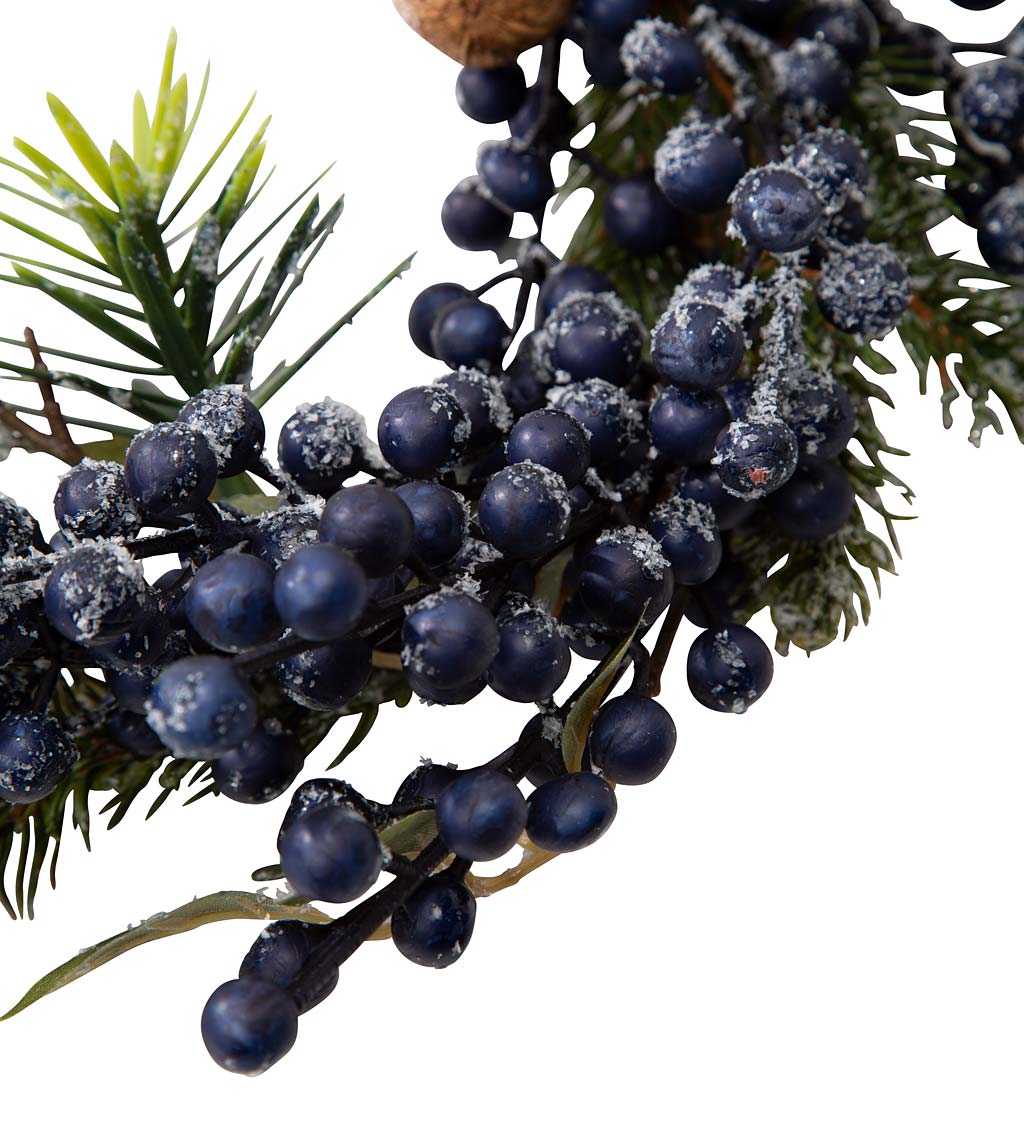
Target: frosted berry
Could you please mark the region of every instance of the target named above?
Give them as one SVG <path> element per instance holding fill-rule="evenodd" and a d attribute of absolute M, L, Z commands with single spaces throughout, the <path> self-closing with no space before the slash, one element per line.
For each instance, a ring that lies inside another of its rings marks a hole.
<path fill-rule="evenodd" d="M 364 484 L 342 488 L 327 501 L 319 523 L 320 540 L 334 544 L 348 552 L 370 578 L 389 575 L 405 562 L 413 548 L 414 524 L 410 510 L 397 493 L 375 484 Z"/>
<path fill-rule="evenodd" d="M 676 496 L 658 506 L 652 511 L 649 521 L 649 529 L 672 568 L 675 582 L 688 586 L 699 585 L 712 577 L 722 560 L 723 549 L 718 523 L 710 505 L 686 497 Z"/>
<path fill-rule="evenodd" d="M 61 477 L 54 499 L 54 511 L 60 528 L 74 536 L 92 538 L 130 535 L 139 528 L 141 521 L 130 500 L 125 483 L 123 468 L 115 462 L 101 461 L 85 458 Z"/>
<path fill-rule="evenodd" d="M 477 162 L 477 172 L 486 191 L 495 202 L 511 211 L 536 212 L 543 208 L 555 190 L 548 159 L 538 151 L 513 138 L 509 140 L 487 142 L 480 147 Z"/>
<path fill-rule="evenodd" d="M 489 686 L 504 698 L 519 702 L 530 703 L 549 699 L 564 681 L 570 666 L 570 649 L 555 620 L 547 613 L 521 596 L 509 598 L 497 615 L 499 648 L 485 675 Z"/>
<path fill-rule="evenodd" d="M 798 466 L 791 480 L 770 498 L 768 507 L 781 530 L 790 538 L 806 541 L 815 541 L 825 539 L 839 531 L 846 523 L 854 506 L 854 490 L 847 473 L 833 462 L 806 459 Z"/>
<path fill-rule="evenodd" d="M 829 256 L 819 277 L 817 288 L 818 301 L 825 318 L 836 328 L 865 340 L 874 340 L 885 336 L 897 326 L 910 304 L 910 285 L 906 268 L 891 248 L 884 244 L 863 242 Z"/>
<path fill-rule="evenodd" d="M 283 659 L 275 668 L 277 677 L 288 696 L 304 707 L 319 711 L 333 711 L 341 708 L 365 687 L 371 671 L 371 650 L 367 644 L 358 640 L 342 640 L 315 647 Z"/>
<path fill-rule="evenodd" d="M 585 606 L 600 623 L 615 631 L 629 632 L 641 621 L 650 625 L 660 616 L 670 600 L 673 587 L 672 573 L 668 561 L 654 538 L 647 532 L 633 527 L 604 531 L 581 559 L 578 578 L 580 596 Z"/>
<path fill-rule="evenodd" d="M 746 499 L 761 497 L 781 487 L 793 475 L 798 459 L 798 443 L 793 431 L 783 422 L 774 420 L 733 422 L 719 439 L 714 461 L 724 488 L 735 496 Z"/>
<path fill-rule="evenodd" d="M 718 437 L 731 421 L 729 410 L 721 396 L 714 391 L 691 390 L 678 387 L 668 387 L 661 391 L 651 408 L 648 424 L 651 441 L 660 454 L 681 465 L 701 465 L 711 460 Z"/>
<path fill-rule="evenodd" d="M 408 388 L 395 396 L 382 410 L 378 426 L 378 440 L 382 454 L 399 472 L 412 477 L 429 477 L 453 465 L 461 456 L 469 439 L 470 423 L 461 405 L 449 391 L 437 385 Z"/>
<path fill-rule="evenodd" d="M 125 454 L 124 477 L 126 488 L 136 509 L 145 517 L 160 518 L 192 512 L 205 504 L 216 483 L 217 463 L 209 444 L 202 435 L 179 422 L 165 422 L 145 429 L 133 438 Z"/>
<path fill-rule="evenodd" d="M 244 472 L 257 464 L 262 454 L 265 440 L 265 423 L 259 411 L 238 384 L 204 389 L 188 401 L 178 414 L 178 422 L 204 436 L 217 462 L 218 476 L 228 478 Z"/>
<path fill-rule="evenodd" d="M 744 240 L 756 247 L 775 253 L 786 253 L 804 248 L 814 240 L 822 224 L 822 204 L 809 181 L 799 173 L 779 165 L 767 165 L 748 172 L 739 182 L 731 198 L 733 223 Z"/>
<path fill-rule="evenodd" d="M 46 797 L 69 776 L 79 757 L 75 744 L 55 717 L 48 715 L 14 715 L 0 719 L 0 800 L 14 804 L 32 803 Z"/>
<path fill-rule="evenodd" d="M 239 745 L 255 728 L 258 716 L 256 699 L 250 686 L 230 659 L 202 655 L 183 658 L 164 669 L 152 687 L 147 703 L 147 717 L 150 724 L 174 755 L 181 758 L 214 758 Z"/>
<path fill-rule="evenodd" d="M 326 805 L 299 813 L 282 832 L 279 843 L 282 868 L 289 883 L 296 893 L 307 898 L 336 903 L 348 902 L 361 896 L 376 882 L 384 864 L 384 853 L 376 832 L 368 820 L 351 807 Z"/>
<path fill-rule="evenodd" d="M 492 613 L 468 595 L 452 591 L 442 591 L 425 597 L 415 604 L 408 613 L 401 631 L 403 666 L 434 687 L 441 689 L 459 688 L 483 675 L 498 649 L 498 632 Z"/>
<path fill-rule="evenodd" d="M 521 418 L 510 431 L 506 444 L 506 457 L 509 464 L 531 462 L 549 469 L 559 474 L 570 489 L 583 479 L 590 462 L 589 441 L 586 431 L 578 421 L 561 410 L 549 408 L 532 412 Z"/>
<path fill-rule="evenodd" d="M 673 383 L 695 389 L 712 390 L 729 382 L 737 373 L 745 352 L 745 343 L 742 330 L 728 314 L 714 304 L 672 304 L 658 321 L 652 335 L 652 359 L 659 373 Z"/>
<path fill-rule="evenodd" d="M 461 498 L 448 487 L 429 482 L 409 482 L 395 489 L 396 494 L 409 509 L 413 520 L 413 554 L 428 567 L 440 567 L 450 562 L 458 553 L 463 544 L 466 532 L 467 510 Z"/>
<path fill-rule="evenodd" d="M 653 255 L 663 251 L 675 241 L 678 233 L 678 216 L 654 179 L 645 174 L 621 180 L 610 188 L 606 194 L 603 215 L 607 234 L 615 244 L 631 254 L 639 256 Z"/>
<path fill-rule="evenodd" d="M 622 61 L 627 74 L 657 91 L 668 94 L 689 94 L 698 87 L 706 75 L 706 65 L 698 45 L 686 30 L 661 18 L 650 18 L 637 21 L 624 37 L 621 52 Z"/>
<path fill-rule="evenodd" d="M 568 532 L 571 510 L 565 484 L 559 475 L 546 467 L 529 462 L 509 466 L 494 475 L 483 490 L 478 507 L 478 519 L 486 539 L 503 554 L 511 558 L 527 558 L 542 554 L 559 544 Z"/>
<path fill-rule="evenodd" d="M 213 779 L 220 793 L 232 800 L 247 804 L 262 804 L 273 800 L 285 792 L 293 783 L 303 767 L 304 759 L 300 745 L 295 736 L 284 732 L 277 724 L 267 724 L 256 730 L 237 747 L 217 758 L 212 765 Z"/>
<path fill-rule="evenodd" d="M 367 441 L 365 422 L 361 415 L 345 404 L 327 398 L 314 404 L 303 404 L 291 415 L 280 432 L 278 447 L 278 457 L 281 469 L 303 489 L 310 493 L 328 495 L 336 491 L 345 481 L 363 468 Z"/>
<path fill-rule="evenodd" d="M 702 213 L 715 211 L 724 207 L 737 183 L 746 170 L 746 163 L 740 143 L 712 123 L 698 119 L 684 122 L 670 131 L 655 154 L 655 175 L 658 187 L 671 205 L 684 212 Z"/>
<path fill-rule="evenodd" d="M 698 702 L 710 709 L 722 712 L 742 713 L 760 698 L 771 684 L 774 668 L 771 652 L 755 632 L 742 625 L 727 625 L 720 628 L 706 630 L 694 640 L 687 658 L 687 680 L 691 691 Z"/>

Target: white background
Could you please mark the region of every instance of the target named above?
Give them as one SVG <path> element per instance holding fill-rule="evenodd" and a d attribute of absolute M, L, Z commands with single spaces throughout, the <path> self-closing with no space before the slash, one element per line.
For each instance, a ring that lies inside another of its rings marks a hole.
<path fill-rule="evenodd" d="M 554 862 L 514 890 L 482 903 L 470 953 L 443 975 L 408 964 L 387 944 L 371 944 L 344 967 L 337 994 L 302 1021 L 297 1048 L 268 1075 L 250 1084 L 213 1066 L 199 1040 L 199 1013 L 212 988 L 233 975 L 259 924 L 227 923 L 136 951 L 0 1027 L 0 1097 L 6 1117 L 53 1121 L 73 1110 L 79 1122 L 293 1116 L 431 1124 L 458 1120 L 800 1124 L 1019 1123 L 1024 1117 L 1023 761 L 1017 722 L 1020 691 L 1020 446 L 990 433 L 981 452 L 968 445 L 966 408 L 944 433 L 935 392 L 921 400 L 907 366 L 887 381 L 899 412 L 880 411 L 887 439 L 914 454 L 899 467 L 917 491 L 916 521 L 902 526 L 900 577 L 887 581 L 870 628 L 814 657 L 779 660 L 771 693 L 745 718 L 701 710 L 684 687 L 686 632 L 668 669 L 665 697 L 679 724 L 679 750 L 657 785 L 619 791 L 620 813 L 611 833 L 592 850 Z M 280 355 L 290 354 L 410 250 L 421 250 L 412 274 L 367 310 L 267 412 L 274 433 L 293 402 L 329 394 L 375 416 L 392 393 L 440 372 L 405 339 L 404 317 L 413 294 L 437 279 L 483 280 L 493 263 L 446 246 L 437 217 L 443 194 L 472 168 L 476 144 L 498 131 L 464 119 L 451 98 L 457 67 L 409 33 L 385 0 L 327 5 L 175 3 L 92 6 L 56 0 L 42 7 L 7 6 L 0 86 L 0 134 L 22 134 L 48 152 L 61 148 L 42 95 L 57 91 L 99 136 L 129 133 L 129 96 L 138 84 L 151 93 L 168 24 L 174 19 L 190 76 L 215 62 L 207 124 L 225 122 L 256 87 L 259 113 L 274 112 L 269 154 L 280 169 L 266 196 L 280 202 L 335 156 L 330 186 L 348 194 L 346 215 L 281 332 Z M 153 912 L 223 887 L 250 888 L 249 871 L 272 860 L 282 802 L 258 810 L 210 798 L 184 811 L 176 800 L 144 825 L 144 798 L 114 835 L 96 827 L 92 856 L 68 828 L 57 893 L 41 890 L 34 924 L 0 921 L 0 1007 L 73 951 Z M 420 754 L 470 764 L 501 747 L 525 719 L 523 709 L 487 696 L 462 709 L 387 710 L 348 774 L 372 796 L 386 797 Z M 0 334 L 14 336 L 29 322 L 43 339 L 89 343 L 41 298 L 10 286 L 0 296 Z M 995 13 L 963 13 L 942 0 L 905 0 L 904 9 L 977 41 L 1005 33 L 1024 8 L 1017 0 Z M 0 466 L 0 487 L 46 515 L 57 471 L 47 459 L 16 454 Z M 310 762 L 310 775 L 322 772 L 352 723 L 347 720 Z M 563 241 L 582 204 L 562 221 Z"/>

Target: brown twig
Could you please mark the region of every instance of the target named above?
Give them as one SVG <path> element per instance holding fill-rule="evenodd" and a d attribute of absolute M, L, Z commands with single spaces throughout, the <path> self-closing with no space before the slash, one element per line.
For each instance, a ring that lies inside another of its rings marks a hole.
<path fill-rule="evenodd" d="M 42 438 L 47 443 L 39 447 L 71 465 L 78 464 L 85 456 L 84 452 L 73 439 L 53 391 L 52 382 L 48 377 L 49 369 L 44 360 L 33 330 L 27 326 L 24 331 L 24 338 L 32 356 L 35 370 L 47 374 L 37 380 L 43 403 L 44 415 L 51 431 L 48 436 L 19 424 L 19 431 L 24 438 L 30 436 L 37 445 Z M 31 435 L 27 434 L 26 430 L 31 430 Z"/>

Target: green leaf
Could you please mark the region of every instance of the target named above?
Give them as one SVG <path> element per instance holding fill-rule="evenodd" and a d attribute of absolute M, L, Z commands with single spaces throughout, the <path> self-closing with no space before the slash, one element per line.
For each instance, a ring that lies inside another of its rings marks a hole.
<path fill-rule="evenodd" d="M 113 183 L 114 198 L 118 201 L 121 210 L 128 216 L 135 218 L 141 215 L 146 207 L 146 190 L 140 168 L 123 147 L 115 141 L 111 144 L 110 167 Z"/>
<path fill-rule="evenodd" d="M 130 441 L 127 437 L 117 436 L 107 440 L 80 444 L 82 450 L 86 457 L 101 461 L 114 461 L 123 464 L 125 453 Z"/>
<path fill-rule="evenodd" d="M 169 912 L 157 913 L 139 924 L 87 948 L 37 981 L 13 1007 L 1 1016 L 0 1020 L 6 1020 L 25 1010 L 29 1006 L 127 952 L 152 941 L 184 933 L 212 923 L 233 920 L 267 921 L 277 919 L 297 919 L 317 924 L 329 922 L 331 918 L 304 900 L 272 898 L 260 892 L 223 891 L 195 899 Z"/>
<path fill-rule="evenodd" d="M 116 274 L 118 271 L 112 270 L 106 262 L 96 258 L 6 213 L 0 212 L 0 221 L 35 238 L 39 241 L 95 268 Z"/>
<path fill-rule="evenodd" d="M 186 76 L 182 75 L 174 85 L 167 98 L 164 114 L 159 125 L 154 125 L 154 147 L 152 181 L 152 194 L 155 199 L 162 202 L 179 163 L 183 149 L 183 137 L 187 112 L 188 90 Z"/>
<path fill-rule="evenodd" d="M 374 703 L 367 706 L 360 714 L 359 720 L 349 739 L 337 757 L 329 764 L 328 769 L 334 769 L 359 747 L 371 731 L 377 719 L 379 712 L 379 705 Z"/>
<path fill-rule="evenodd" d="M 112 200 L 118 199 L 115 188 L 110 166 L 104 159 L 98 147 L 78 120 L 60 99 L 51 93 L 47 93 L 47 102 L 53 116 L 69 145 L 83 166 L 103 192 Z"/>
<path fill-rule="evenodd" d="M 213 210 L 225 237 L 239 217 L 255 181 L 265 152 L 265 143 L 262 139 L 270 120 L 269 116 L 261 125 L 233 171 Z"/>
<path fill-rule="evenodd" d="M 162 127 L 167 108 L 173 75 L 174 61 L 177 44 L 177 36 L 176 29 L 172 28 L 169 33 L 164 55 L 161 76 L 159 81 L 157 98 L 155 104 L 152 127 L 153 137 L 157 136 Z"/>
<path fill-rule="evenodd" d="M 109 225 L 117 221 L 117 213 L 102 203 L 80 183 L 65 170 L 40 151 L 20 138 L 15 138 L 13 143 L 16 149 L 29 159 L 46 176 L 49 190 L 60 200 L 65 194 L 71 194 L 86 202 L 100 214 Z"/>
<path fill-rule="evenodd" d="M 214 215 L 208 213 L 200 223 L 190 248 L 184 270 L 182 283 L 184 294 L 182 310 L 185 326 L 197 351 L 204 352 L 208 342 L 217 289 L 220 280 L 218 269 L 222 240 L 220 224 Z"/>
<path fill-rule="evenodd" d="M 136 91 L 133 104 L 133 153 L 136 164 L 146 173 L 152 169 L 153 154 L 153 136 L 144 98 L 141 91 Z"/>
<path fill-rule="evenodd" d="M 425 810 L 410 814 L 392 823 L 379 832 L 379 840 L 390 852 L 405 855 L 416 855 L 426 847 L 437 835 L 436 819 L 433 810 Z"/>

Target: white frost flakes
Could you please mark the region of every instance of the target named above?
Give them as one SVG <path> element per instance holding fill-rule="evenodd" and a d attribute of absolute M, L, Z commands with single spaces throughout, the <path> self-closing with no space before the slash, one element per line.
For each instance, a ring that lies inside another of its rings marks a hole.
<path fill-rule="evenodd" d="M 541 724 L 541 737 L 554 746 L 558 747 L 561 745 L 564 726 L 563 722 L 556 713 L 544 715 Z"/>
<path fill-rule="evenodd" d="M 60 560 L 55 582 L 81 641 L 89 641 L 99 636 L 111 613 L 133 602 L 143 599 L 148 591 L 142 567 L 123 546 L 112 541 L 98 540 L 88 546 L 70 549 Z"/>
<path fill-rule="evenodd" d="M 818 280 L 818 295 L 824 307 L 844 321 L 843 329 L 857 328 L 853 335 L 859 340 L 868 341 L 881 338 L 894 328 L 909 306 L 911 298 L 910 282 L 905 270 L 895 277 L 891 266 L 900 264 L 895 252 L 887 244 L 864 241 L 830 256 Z"/>
<path fill-rule="evenodd" d="M 348 405 L 327 398 L 315 404 L 300 404 L 283 428 L 298 444 L 303 462 L 310 470 L 325 469 L 343 469 L 350 465 L 356 452 L 361 452 L 369 446 L 365 418 Z"/>
<path fill-rule="evenodd" d="M 627 74 L 631 79 L 654 72 L 663 64 L 665 50 L 664 45 L 664 36 L 674 34 L 677 30 L 676 25 L 664 19 L 655 17 L 636 21 L 624 37 L 620 50 L 620 59 Z M 657 89 L 663 88 L 663 82 L 658 78 L 649 83 Z"/>
<path fill-rule="evenodd" d="M 695 533 L 710 543 L 718 537 L 718 523 L 711 505 L 690 498 L 677 495 L 657 506 L 651 513 L 651 521 L 664 529 L 666 535 L 674 539 L 682 538 L 689 532 Z"/>
<path fill-rule="evenodd" d="M 595 541 L 597 545 L 614 544 L 626 547 L 639 564 L 646 577 L 654 579 L 660 576 L 670 565 L 656 539 L 647 531 L 631 525 L 623 528 L 609 529 L 602 532 Z"/>
<path fill-rule="evenodd" d="M 228 384 L 218 387 L 205 389 L 190 400 L 188 413 L 180 420 L 182 425 L 201 434 L 207 441 L 219 467 L 223 467 L 233 457 L 235 445 L 248 429 L 249 418 L 248 403 L 243 386 L 235 384 Z"/>

